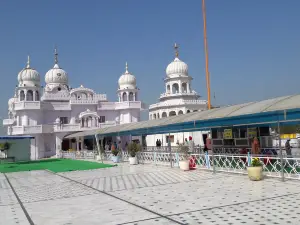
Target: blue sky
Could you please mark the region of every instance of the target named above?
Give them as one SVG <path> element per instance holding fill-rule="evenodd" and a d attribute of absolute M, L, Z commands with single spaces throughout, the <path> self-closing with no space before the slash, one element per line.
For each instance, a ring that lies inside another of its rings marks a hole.
<path fill-rule="evenodd" d="M 201 6 L 201 0 L 95 0 L 77 1 L 41 0 L 11 1 L 1 1 L 0 14 L 0 25 L 1 33 L 0 46 L 1 78 L 0 115 L 6 117 L 7 101 L 13 94 L 14 88 L 17 83 L 17 74 L 25 66 L 27 54 L 31 55 L 32 66 L 38 70 L 44 83 L 44 75 L 53 65 L 53 50 L 55 43 L 58 47 L 60 64 L 69 74 L 70 86 L 75 87 L 82 84 L 100 93 L 108 93 L 109 100 L 116 101 L 117 80 L 124 70 L 125 62 L 129 62 L 129 70 L 136 76 L 142 100 L 148 104 L 155 103 L 160 93 L 164 91 L 163 79 L 166 67 L 174 58 L 173 43 L 177 42 L 180 46 L 180 58 L 188 64 L 190 75 L 194 77 L 193 88 L 206 99 L 205 72 L 205 65 L 203 45 L 203 24 Z M 287 1 L 277 0 L 252 1 L 230 0 L 210 0 L 206 2 L 207 14 L 207 25 L 212 93 L 216 93 L 215 103 L 219 105 L 233 104 L 291 94 L 299 93 L 300 75 L 300 46 L 299 15 L 300 1 L 294 0 Z"/>

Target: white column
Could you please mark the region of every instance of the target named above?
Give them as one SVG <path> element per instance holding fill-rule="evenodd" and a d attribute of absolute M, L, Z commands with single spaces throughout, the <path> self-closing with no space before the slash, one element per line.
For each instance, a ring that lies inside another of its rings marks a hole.
<path fill-rule="evenodd" d="M 182 93 L 182 81 L 180 81 L 178 82 L 179 88 L 179 93 Z"/>
<path fill-rule="evenodd" d="M 129 92 L 126 92 L 127 96 L 127 101 L 129 101 Z"/>
<path fill-rule="evenodd" d="M 190 87 L 190 82 L 188 82 L 187 85 L 187 93 L 190 93 L 191 92 Z"/>
<path fill-rule="evenodd" d="M 57 156 L 62 149 L 62 145 L 61 147 L 62 143 L 62 138 L 60 136 L 56 136 L 56 154 Z"/>

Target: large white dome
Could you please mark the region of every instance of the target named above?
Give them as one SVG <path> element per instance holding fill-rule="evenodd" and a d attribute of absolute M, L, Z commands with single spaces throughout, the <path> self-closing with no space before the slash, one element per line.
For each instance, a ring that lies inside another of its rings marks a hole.
<path fill-rule="evenodd" d="M 40 76 L 38 72 L 34 69 L 30 67 L 30 59 L 28 55 L 28 57 L 27 66 L 19 72 L 18 77 L 19 86 L 40 86 Z"/>
<path fill-rule="evenodd" d="M 172 62 L 167 66 L 166 71 L 166 75 L 169 76 L 174 74 L 177 75 L 181 75 L 188 76 L 188 65 L 184 62 L 180 60 L 180 59 L 176 57 L 173 62 Z"/>
<path fill-rule="evenodd" d="M 135 76 L 128 72 L 128 65 L 126 62 L 126 70 L 124 74 L 122 74 L 118 81 L 119 87 L 119 89 L 136 89 L 136 80 Z"/>
<path fill-rule="evenodd" d="M 68 82 L 68 77 L 67 72 L 60 68 L 58 64 L 56 63 L 53 68 L 48 71 L 45 76 L 45 80 L 46 84 L 53 84 L 51 83 L 60 84 L 67 84 Z"/>

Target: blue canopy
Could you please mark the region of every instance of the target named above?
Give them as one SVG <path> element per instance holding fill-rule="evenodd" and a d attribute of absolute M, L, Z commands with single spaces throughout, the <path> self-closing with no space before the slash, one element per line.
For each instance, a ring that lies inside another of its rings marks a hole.
<path fill-rule="evenodd" d="M 3 140 L 9 140 L 24 139 L 34 139 L 34 137 L 32 136 L 0 136 L 0 139 Z"/>

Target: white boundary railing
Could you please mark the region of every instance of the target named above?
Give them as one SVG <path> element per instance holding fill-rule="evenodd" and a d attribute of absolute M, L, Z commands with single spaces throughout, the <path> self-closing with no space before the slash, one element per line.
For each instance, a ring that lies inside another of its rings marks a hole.
<path fill-rule="evenodd" d="M 199 169 L 210 170 L 216 172 L 225 172 L 232 173 L 247 174 L 247 166 L 249 166 L 253 158 L 258 158 L 262 162 L 264 174 L 269 177 L 282 177 L 282 166 L 283 168 L 284 177 L 290 179 L 300 179 L 300 158 L 289 158 L 285 156 L 282 160 L 282 164 L 279 156 L 253 156 L 249 154 L 243 155 L 234 155 L 224 154 L 212 155 L 207 153 L 205 154 L 190 154 L 189 159 L 190 165 L 195 169 Z M 137 154 L 139 163 L 144 164 L 164 165 L 165 166 L 179 167 L 179 161 L 184 159 L 183 154 L 172 152 L 148 152 L 140 152 Z M 61 152 L 58 157 L 60 158 L 79 159 L 96 159 L 97 151 L 78 151 L 76 152 Z M 127 151 L 120 151 L 119 155 L 124 162 L 128 161 L 129 155 Z M 107 150 L 103 155 L 103 160 L 111 160 L 112 152 Z"/>

